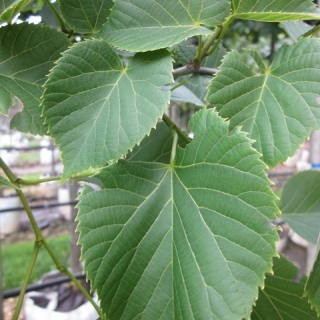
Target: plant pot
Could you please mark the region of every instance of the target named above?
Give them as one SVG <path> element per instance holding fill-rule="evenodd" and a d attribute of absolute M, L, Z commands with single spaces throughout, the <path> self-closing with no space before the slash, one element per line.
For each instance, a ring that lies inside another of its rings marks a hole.
<path fill-rule="evenodd" d="M 0 235 L 6 235 L 15 232 L 19 229 L 20 225 L 20 213 L 18 209 L 17 211 L 13 211 L 3 212 L 0 213 Z M 6 197 L 0 197 L 0 210 L 8 209 L 13 208 L 17 208 L 21 206 L 20 204 L 20 200 L 18 196 L 10 196 Z"/>

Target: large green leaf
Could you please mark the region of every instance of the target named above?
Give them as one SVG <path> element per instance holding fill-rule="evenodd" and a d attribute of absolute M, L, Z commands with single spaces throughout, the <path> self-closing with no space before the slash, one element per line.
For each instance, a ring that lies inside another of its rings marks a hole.
<path fill-rule="evenodd" d="M 125 68 L 114 50 L 104 40 L 88 40 L 76 45 L 64 53 L 63 57 L 58 61 L 57 66 L 53 69 L 45 86 L 45 92 L 43 97 L 44 115 L 49 127 L 50 133 L 60 147 L 64 168 L 64 180 L 91 167 L 95 168 L 104 166 L 108 161 L 117 160 L 136 144 L 140 142 L 150 131 L 154 127 L 166 108 L 171 94 L 160 89 L 166 84 L 172 82 L 172 60 L 168 52 L 164 50 L 135 55 Z"/>
<path fill-rule="evenodd" d="M 273 22 L 277 21 L 300 20 L 320 19 L 320 11 L 316 7 L 312 0 L 284 0 L 270 1 L 248 0 L 232 0 L 232 7 L 235 18 L 252 20 Z"/>
<path fill-rule="evenodd" d="M 316 311 L 319 316 L 320 312 L 320 260 L 319 247 L 318 249 L 318 254 L 311 273 L 306 284 L 305 289 L 304 295 L 308 300 L 312 306 Z M 319 242 L 318 245 L 319 246 Z"/>
<path fill-rule="evenodd" d="M 281 197 L 281 201 L 282 217 L 296 233 L 311 243 L 316 244 L 319 236 L 320 228 L 320 172 L 316 171 L 305 171 L 292 176 L 285 184 Z"/>
<path fill-rule="evenodd" d="M 131 51 L 145 51 L 168 47 L 194 35 L 207 34 L 212 33 L 209 29 L 201 26 L 215 26 L 224 22 L 225 18 L 229 15 L 230 5 L 227 0 L 214 1 L 210 0 L 182 0 L 178 1 L 166 0 L 117 0 L 115 3 L 107 23 L 103 27 L 96 37 L 101 37 L 117 47 Z"/>
<path fill-rule="evenodd" d="M 4 0 L 0 1 L 0 21 L 4 21 L 8 23 L 22 10 L 27 6 L 28 6 L 31 1 L 32 0 Z"/>
<path fill-rule="evenodd" d="M 318 39 L 305 38 L 300 40 L 295 45 L 282 47 L 276 54 L 270 67 L 265 66 L 260 56 L 255 52 L 248 52 L 249 58 L 254 59 L 262 73 L 256 75 L 246 63 L 248 57 L 244 57 L 235 51 L 229 53 L 224 60 L 220 70 L 210 84 L 207 98 L 209 102 L 215 105 L 222 117 L 230 118 L 230 130 L 237 126 L 242 126 L 243 130 L 249 132 L 250 137 L 256 141 L 254 145 L 263 155 L 263 159 L 268 165 L 273 166 L 291 156 L 313 129 L 319 128 L 320 116 L 320 107 L 317 99 L 320 94 L 320 43 Z"/>
<path fill-rule="evenodd" d="M 78 221 L 80 234 L 79 241 L 82 245 L 82 258 L 85 262 L 85 268 L 92 283 L 93 289 L 97 289 L 102 308 L 108 315 L 109 319 L 220 319 L 231 320 L 249 316 L 254 300 L 258 293 L 258 286 L 262 286 L 265 272 L 271 271 L 272 258 L 275 254 L 276 230 L 269 225 L 269 219 L 274 219 L 277 210 L 265 171 L 265 166 L 244 133 L 238 130 L 228 135 L 227 124 L 211 108 L 195 113 L 189 125 L 195 133 L 194 140 L 183 150 L 178 148 L 174 164 L 120 161 L 104 169 L 99 175 L 103 189 L 95 192 L 87 186 L 80 197 Z"/>
<path fill-rule="evenodd" d="M 63 51 L 71 44 L 65 35 L 49 27 L 23 23 L 18 25 L 10 25 L 0 28 L 0 90 L 2 103 L 1 110 L 6 114 L 9 107 L 10 99 L 11 95 L 18 97 L 24 105 L 24 109 L 14 117 L 11 123 L 11 127 L 14 127 L 23 132 L 28 132 L 42 135 L 47 132 L 47 128 L 43 124 L 43 119 L 40 118 L 41 113 L 40 102 L 40 98 L 43 92 L 42 86 L 49 71 L 53 67 L 54 63 L 59 57 L 61 52 Z"/>
<path fill-rule="evenodd" d="M 68 25 L 73 28 L 75 32 L 80 33 L 94 33 L 98 31 L 106 21 L 114 1 L 110 0 L 59 0 L 59 4 L 61 12 L 63 16 Z"/>
<path fill-rule="evenodd" d="M 294 279 L 299 269 L 295 266 L 284 257 L 280 255 L 280 259 L 276 258 L 274 260 L 273 275 L 266 275 L 265 286 L 263 290 L 259 289 L 259 296 L 250 319 L 252 320 L 314 320 L 318 319 L 316 312 L 312 310 L 310 305 L 308 303 L 307 299 L 303 298 L 305 279 L 304 279 L 297 283 Z"/>

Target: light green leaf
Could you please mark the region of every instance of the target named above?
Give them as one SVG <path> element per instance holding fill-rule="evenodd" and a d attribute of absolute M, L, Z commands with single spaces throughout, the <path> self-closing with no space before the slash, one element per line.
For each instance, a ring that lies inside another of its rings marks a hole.
<path fill-rule="evenodd" d="M 285 45 L 276 54 L 270 67 L 264 67 L 260 74 L 254 74 L 245 62 L 247 58 L 234 51 L 228 54 L 224 60 L 219 71 L 210 84 L 207 99 L 211 103 L 216 106 L 222 117 L 230 119 L 230 130 L 240 125 L 244 131 L 248 132 L 250 137 L 255 140 L 254 147 L 263 154 L 263 159 L 268 165 L 273 166 L 291 156 L 313 129 L 319 128 L 320 116 L 320 107 L 317 101 L 320 94 L 320 43 L 318 39 L 304 38 L 292 46 Z M 249 52 L 249 59 L 257 58 Z M 257 65 L 262 63 L 256 60 Z"/>
<path fill-rule="evenodd" d="M 68 24 L 75 32 L 80 33 L 96 33 L 102 26 L 105 23 L 108 16 L 111 8 L 113 4 L 113 0 L 59 0 L 59 6 L 64 19 Z"/>
<path fill-rule="evenodd" d="M 206 109 L 194 114 L 189 126 L 195 133 L 194 140 L 183 150 L 178 148 L 175 163 L 170 165 L 156 163 L 120 161 L 104 169 L 98 176 L 102 180 L 103 189 L 98 192 L 86 187 L 80 198 L 78 219 L 80 235 L 79 241 L 82 245 L 82 258 L 93 288 L 97 290 L 103 311 L 107 313 L 110 320 L 131 319 L 241 319 L 250 315 L 253 302 L 258 293 L 258 286 L 262 286 L 265 272 L 271 272 L 272 256 L 276 255 L 275 242 L 278 238 L 276 230 L 271 228 L 268 221 L 274 218 L 277 210 L 265 171 L 265 166 L 243 132 L 236 130 L 229 135 L 227 125 L 212 109 Z"/>
<path fill-rule="evenodd" d="M 1 176 L 0 177 L 0 186 L 1 186 L 5 188 L 12 188 L 17 190 L 21 189 L 18 186 L 12 183 L 7 179 Z"/>
<path fill-rule="evenodd" d="M 306 33 L 307 32 L 312 29 L 312 26 L 311 26 L 303 21 L 289 21 L 285 22 L 282 22 L 281 24 L 284 29 L 292 39 L 296 42 L 298 41 L 299 37 Z"/>
<path fill-rule="evenodd" d="M 48 131 L 41 118 L 40 98 L 43 92 L 42 86 L 49 71 L 53 67 L 54 63 L 59 57 L 61 52 L 65 50 L 70 43 L 66 36 L 54 29 L 45 26 L 24 23 L 5 26 L 0 29 L 0 91 L 4 96 L 6 100 L 5 105 L 2 109 L 6 114 L 11 95 L 18 97 L 24 106 L 23 111 L 17 114 L 13 119 L 11 123 L 11 128 L 16 128 L 22 132 L 43 135 Z"/>
<path fill-rule="evenodd" d="M 202 26 L 215 26 L 224 22 L 225 18 L 229 15 L 230 5 L 227 0 L 214 1 L 210 0 L 182 0 L 178 1 L 164 0 L 117 0 L 115 3 L 107 23 L 103 27 L 96 37 L 101 37 L 116 47 L 130 51 L 142 51 L 153 50 L 168 47 L 180 42 L 185 39 L 192 36 L 210 34 L 211 30 Z"/>
<path fill-rule="evenodd" d="M 126 155 L 126 160 L 131 161 L 157 162 L 164 163 L 169 163 L 172 147 L 173 139 L 173 135 L 170 128 L 163 122 L 159 122 L 156 127 L 156 129 L 152 129 L 149 136 L 147 136 L 142 140 L 140 144 L 135 146 L 131 152 Z M 178 146 L 185 146 L 185 142 L 184 142 L 179 139 Z"/>
<path fill-rule="evenodd" d="M 28 5 L 31 1 L 32 0 L 2 0 L 0 3 L 0 21 L 4 21 L 5 22 L 10 23 L 13 18 Z"/>
<path fill-rule="evenodd" d="M 309 302 L 316 311 L 319 316 L 320 312 L 320 259 L 319 248 L 318 251 L 317 257 L 312 270 L 305 287 L 304 297 L 306 297 L 307 298 Z M 319 243 L 318 241 L 318 245 L 319 247 Z"/>
<path fill-rule="evenodd" d="M 305 171 L 292 176 L 285 184 L 281 197 L 281 201 L 282 217 L 295 232 L 308 241 L 316 245 L 319 236 L 320 228 L 320 172 L 316 171 Z"/>
<path fill-rule="evenodd" d="M 91 167 L 95 168 L 102 167 L 112 160 L 117 160 L 131 149 L 147 135 L 166 109 L 170 94 L 160 89 L 165 85 L 172 82 L 172 60 L 168 52 L 164 50 L 135 55 L 125 68 L 118 56 L 104 40 L 88 40 L 76 45 L 66 52 L 52 71 L 45 85 L 45 92 L 43 97 L 44 115 L 49 127 L 50 133 L 60 147 L 64 168 L 63 180 Z"/>
<path fill-rule="evenodd" d="M 305 283 L 304 279 L 299 282 L 295 282 L 295 277 L 299 269 L 295 266 L 284 257 L 280 255 L 280 259 L 274 257 L 274 268 L 273 266 L 274 275 L 266 275 L 265 286 L 263 290 L 259 289 L 259 297 L 253 309 L 251 320 L 299 320 L 314 320 L 318 319 L 317 314 L 313 311 L 308 303 L 307 299 L 303 298 L 304 288 Z"/>
<path fill-rule="evenodd" d="M 197 106 L 204 106 L 204 103 L 189 89 L 186 86 L 182 85 L 172 91 L 170 101 L 179 102 L 185 102 L 192 103 Z M 169 85 L 165 87 L 168 90 L 178 84 L 178 83 L 173 84 L 175 85 Z"/>
<path fill-rule="evenodd" d="M 232 7 L 235 18 L 242 19 L 271 22 L 281 21 L 298 20 L 311 20 L 320 19 L 320 12 L 312 0 L 284 0 L 270 1 L 248 0 L 232 0 Z"/>

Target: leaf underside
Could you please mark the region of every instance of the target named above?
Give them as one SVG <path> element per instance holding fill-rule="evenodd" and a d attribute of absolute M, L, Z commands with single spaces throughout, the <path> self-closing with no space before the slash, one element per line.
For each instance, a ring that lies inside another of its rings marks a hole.
<path fill-rule="evenodd" d="M 320 172 L 314 171 L 305 171 L 292 176 L 285 184 L 281 197 L 281 205 L 282 217 L 289 226 L 298 234 L 303 238 L 316 245 L 319 236 L 320 226 Z"/>
<path fill-rule="evenodd" d="M 195 134 L 194 140 L 183 150 L 179 148 L 174 165 L 156 163 L 121 161 L 104 169 L 98 176 L 102 183 L 102 190 L 94 191 L 87 186 L 80 197 L 78 221 L 80 234 L 79 241 L 82 245 L 82 257 L 88 277 L 92 282 L 93 289 L 97 289 L 102 308 L 108 315 L 109 319 L 239 319 L 249 316 L 259 286 L 263 285 L 264 273 L 270 271 L 272 258 L 275 254 L 276 231 L 270 227 L 268 220 L 275 218 L 274 196 L 270 190 L 269 183 L 264 171 L 265 165 L 259 159 L 259 154 L 253 149 L 244 133 L 236 131 L 228 135 L 227 124 L 211 109 L 199 111 L 192 119 L 190 125 Z"/>
<path fill-rule="evenodd" d="M 210 29 L 202 26 L 215 26 L 224 22 L 225 18 L 229 15 L 230 5 L 227 0 L 214 1 L 208 0 L 199 1 L 197 0 L 183 0 L 179 1 L 163 0 L 119 0 L 115 2 L 108 20 L 96 37 L 100 37 L 106 40 L 113 45 L 122 49 L 133 51 L 142 51 L 153 50 L 168 47 L 180 42 L 189 37 L 202 34 L 203 35 L 211 33 Z"/>
<path fill-rule="evenodd" d="M 87 169 L 101 167 L 113 160 L 117 160 L 131 149 L 145 137 L 155 125 L 167 107 L 170 93 L 164 91 L 160 88 L 172 81 L 172 60 L 168 52 L 164 50 L 146 53 L 136 54 L 124 68 L 120 59 L 110 46 L 104 40 L 88 40 L 74 46 L 65 52 L 51 73 L 45 85 L 45 91 L 43 97 L 44 116 L 49 126 L 50 133 L 60 147 L 64 169 L 63 179 L 66 179 Z"/>
<path fill-rule="evenodd" d="M 229 53 L 224 60 L 220 70 L 211 82 L 207 96 L 207 100 L 215 106 L 222 117 L 230 119 L 230 130 L 240 125 L 243 131 L 248 132 L 250 137 L 255 140 L 254 147 L 263 154 L 264 161 L 270 166 L 274 166 L 281 161 L 285 161 L 288 157 L 292 155 L 299 146 L 310 134 L 313 129 L 319 128 L 320 114 L 320 107 L 317 101 L 320 91 L 320 43 L 318 39 L 304 38 L 292 46 L 284 45 L 276 54 L 270 67 L 265 66 L 260 56 L 255 52 L 248 52 L 248 56 L 255 61 L 261 70 L 261 74 L 254 74 L 243 58 L 235 51 Z"/>
<path fill-rule="evenodd" d="M 1 100 L 5 101 L 5 105 L 2 104 L 1 110 L 6 114 L 10 105 L 11 96 L 15 96 L 20 99 L 24 106 L 23 110 L 14 117 L 11 123 L 11 128 L 16 128 L 20 131 L 37 135 L 44 135 L 47 131 L 47 127 L 43 125 L 43 120 L 41 117 L 40 98 L 43 92 L 42 86 L 45 81 L 47 75 L 62 51 L 63 51 L 71 44 L 65 35 L 49 27 L 24 23 L 19 24 L 9 25 L 0 28 L 0 86 Z"/>
<path fill-rule="evenodd" d="M 232 0 L 232 5 L 233 11 L 235 18 L 242 19 L 271 22 L 281 21 L 298 20 L 313 20 L 320 19 L 320 12 L 312 0 L 284 0 L 270 1 L 248 0 Z"/>

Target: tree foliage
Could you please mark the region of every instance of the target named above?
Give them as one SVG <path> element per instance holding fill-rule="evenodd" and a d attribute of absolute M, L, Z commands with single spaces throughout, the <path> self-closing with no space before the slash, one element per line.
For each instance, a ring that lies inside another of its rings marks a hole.
<path fill-rule="evenodd" d="M 319 219 L 319 213 L 313 206 L 317 192 L 310 198 L 308 189 L 298 190 L 296 182 L 291 181 L 278 209 L 266 171 L 293 154 L 312 130 L 320 128 L 320 44 L 317 38 L 302 36 L 291 45 L 285 45 L 276 52 L 270 65 L 256 51 L 228 52 L 221 46 L 221 40 L 234 21 L 245 20 L 268 22 L 320 19 L 320 12 L 311 0 L 239 1 L 183 0 L 179 1 L 135 0 L 96 1 L 88 0 L 58 0 L 58 8 L 46 0 L 42 11 L 50 9 L 60 28 L 42 24 L 10 23 L 15 13 L 24 10 L 27 1 L 4 1 L 0 7 L 0 20 L 6 22 L 0 29 L 0 112 L 7 114 L 12 96 L 19 98 L 25 108 L 13 118 L 11 126 L 23 132 L 51 136 L 60 149 L 64 166 L 61 182 L 95 172 L 94 181 L 99 180 L 99 191 L 86 186 L 79 197 L 79 238 L 87 277 L 98 294 L 103 319 L 249 319 L 269 319 L 264 311 L 272 306 L 273 319 L 289 319 L 289 310 L 295 307 L 310 320 L 318 317 L 306 300 L 300 300 L 305 282 L 293 283 L 294 267 L 276 253 L 277 229 L 271 222 L 283 211 L 287 222 L 302 235 L 307 235 L 312 219 Z M 203 108 L 192 116 L 189 125 L 193 140 L 168 117 L 166 111 L 171 98 L 175 100 L 196 102 Z M 316 269 L 306 292 L 312 306 L 319 310 L 319 282 Z M 19 189 L 19 183 L 8 173 L 8 179 L 1 177 L 0 184 Z M 300 194 L 302 213 L 288 198 L 293 191 Z M 319 180 L 302 177 L 299 181 L 312 181 L 311 191 Z M 185 39 L 197 37 L 197 45 Z M 312 242 L 317 235 L 313 227 Z M 183 90 L 174 91 L 183 85 Z"/>

